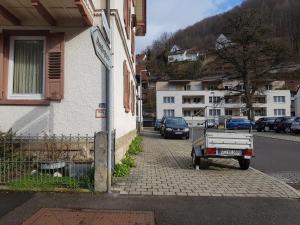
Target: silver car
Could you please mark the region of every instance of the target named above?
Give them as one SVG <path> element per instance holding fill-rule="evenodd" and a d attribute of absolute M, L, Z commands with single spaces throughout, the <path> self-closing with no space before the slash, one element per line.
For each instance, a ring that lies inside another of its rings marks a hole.
<path fill-rule="evenodd" d="M 300 133 L 300 117 L 296 117 L 294 121 L 291 126 L 291 131 L 294 133 Z"/>

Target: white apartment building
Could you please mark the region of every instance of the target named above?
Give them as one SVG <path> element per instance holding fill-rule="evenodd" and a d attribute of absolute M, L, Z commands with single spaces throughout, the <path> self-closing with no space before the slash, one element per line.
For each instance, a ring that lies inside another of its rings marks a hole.
<path fill-rule="evenodd" d="M 169 81 L 156 82 L 156 100 L 157 118 L 160 119 L 164 116 L 175 116 L 184 117 L 190 125 L 198 125 L 207 119 L 218 119 L 236 117 L 246 117 L 245 105 L 243 97 L 239 95 L 237 91 L 231 91 L 233 86 L 240 89 L 243 88 L 238 81 L 222 81 L 218 80 L 210 81 L 171 80 Z M 255 119 L 266 116 L 270 117 L 283 116 L 289 116 L 291 107 L 291 98 L 289 90 L 277 90 L 278 87 L 282 87 L 283 82 L 273 82 L 273 83 L 262 88 L 262 90 L 255 97 L 254 109 L 255 113 Z"/>
<path fill-rule="evenodd" d="M 295 116 L 298 116 L 299 118 L 300 114 L 300 86 L 299 86 L 296 96 L 294 96 L 295 108 Z"/>
<path fill-rule="evenodd" d="M 58 1 L 48 0 L 25 0 L 19 1 L 1 0 L 0 23 L 0 131 L 6 132 L 11 129 L 14 133 L 30 135 L 59 134 L 67 135 L 71 134 L 92 135 L 96 132 L 105 131 L 107 119 L 105 114 L 106 108 L 106 68 L 96 55 L 90 32 L 97 26 L 102 29 L 105 20 L 103 15 L 107 8 L 107 3 L 110 3 L 110 9 L 111 24 L 107 32 L 111 35 L 100 35 L 107 41 L 97 41 L 100 50 L 111 47 L 111 53 L 107 51 L 105 56 L 111 54 L 111 61 L 113 65 L 111 72 L 113 87 L 113 121 L 110 121 L 116 131 L 116 163 L 122 158 L 129 144 L 136 134 L 136 103 L 135 56 L 135 36 L 144 36 L 146 32 L 146 0 L 62 0 Z"/>

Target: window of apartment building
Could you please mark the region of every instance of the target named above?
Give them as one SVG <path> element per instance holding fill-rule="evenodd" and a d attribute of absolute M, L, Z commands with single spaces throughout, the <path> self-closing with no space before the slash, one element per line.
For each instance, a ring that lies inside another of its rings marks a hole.
<path fill-rule="evenodd" d="M 211 90 L 211 91 L 219 89 L 218 88 L 218 86 L 214 84 L 209 84 L 211 85 L 207 85 L 207 90 Z"/>
<path fill-rule="evenodd" d="M 164 110 L 164 116 L 173 117 L 175 116 L 175 110 L 173 110 L 167 109 L 169 110 Z"/>
<path fill-rule="evenodd" d="M 184 110 L 183 113 L 184 117 L 191 117 L 191 111 L 189 110 Z"/>
<path fill-rule="evenodd" d="M 175 103 L 175 98 L 173 97 L 163 97 L 163 102 L 166 103 Z"/>
<path fill-rule="evenodd" d="M 193 98 L 193 103 L 200 104 L 198 103 L 202 103 L 202 99 L 198 97 L 197 98 Z"/>
<path fill-rule="evenodd" d="M 232 116 L 233 114 L 233 110 L 231 109 L 225 109 L 225 115 L 228 116 Z"/>
<path fill-rule="evenodd" d="M 184 88 L 185 91 L 190 91 L 191 89 L 191 85 L 185 85 Z"/>
<path fill-rule="evenodd" d="M 209 109 L 209 116 L 220 116 L 221 114 L 221 110 L 219 109 Z"/>
<path fill-rule="evenodd" d="M 221 101 L 221 97 L 209 97 L 209 103 L 220 103 Z"/>
<path fill-rule="evenodd" d="M 274 109 L 274 115 L 277 116 L 285 116 L 286 114 L 286 110 L 284 109 Z"/>
<path fill-rule="evenodd" d="M 274 97 L 274 102 L 277 103 L 285 103 L 285 96 L 274 96 L 273 99 Z"/>
<path fill-rule="evenodd" d="M 183 97 L 183 104 L 190 104 L 191 103 L 191 99 L 186 97 Z"/>
<path fill-rule="evenodd" d="M 205 115 L 205 111 L 203 110 L 194 110 L 193 112 L 193 116 L 196 117 L 204 117 Z"/>
<path fill-rule="evenodd" d="M 51 100 L 56 101 L 60 101 L 63 97 L 63 83 L 64 67 L 63 63 L 64 41 L 64 33 L 54 33 L 50 34 L 46 31 L 35 31 L 36 36 L 34 36 L 32 31 L 27 31 L 28 36 L 24 36 L 18 35 L 19 31 L 14 31 L 16 32 L 0 34 L 0 61 L 4 62 L 4 65 L 7 69 L 1 74 L 0 87 L 0 100 L 4 101 L 9 104 L 29 104 L 48 104 L 47 102 Z M 4 85 L 5 81 L 7 81 L 7 85 L 5 88 Z M 21 33 L 24 35 L 25 31 Z"/>
<path fill-rule="evenodd" d="M 265 85 L 265 89 L 268 90 L 272 90 L 273 88 L 273 86 L 271 85 Z"/>

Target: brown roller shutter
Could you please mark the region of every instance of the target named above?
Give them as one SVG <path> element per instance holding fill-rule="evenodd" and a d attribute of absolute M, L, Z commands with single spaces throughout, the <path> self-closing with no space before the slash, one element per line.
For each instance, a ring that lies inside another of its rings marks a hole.
<path fill-rule="evenodd" d="M 136 98 L 135 93 L 135 89 L 134 84 L 135 83 L 131 82 L 131 109 L 132 115 L 135 115 L 135 96 Z"/>
<path fill-rule="evenodd" d="M 3 85 L 4 77 L 4 37 L 2 33 L 0 33 L 0 99 L 3 99 L 4 97 L 4 83 Z"/>
<path fill-rule="evenodd" d="M 46 88 L 45 92 L 46 98 L 50 100 L 59 101 L 63 99 L 64 93 L 64 33 L 55 33 L 47 35 L 46 61 Z"/>

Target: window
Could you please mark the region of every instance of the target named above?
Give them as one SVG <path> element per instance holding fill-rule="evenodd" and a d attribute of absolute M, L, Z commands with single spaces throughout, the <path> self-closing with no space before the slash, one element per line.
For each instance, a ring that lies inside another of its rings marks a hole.
<path fill-rule="evenodd" d="M 198 98 L 193 98 L 193 103 L 200 104 L 198 103 L 202 103 L 201 98 L 200 98 L 196 97 Z"/>
<path fill-rule="evenodd" d="M 216 85 L 208 85 L 207 88 L 207 90 L 211 90 L 211 91 L 219 89 L 218 88 L 218 86 Z"/>
<path fill-rule="evenodd" d="M 185 91 L 190 91 L 191 89 L 191 85 L 185 85 L 184 88 Z"/>
<path fill-rule="evenodd" d="M 225 109 L 225 115 L 228 116 L 232 116 L 233 114 L 233 110 L 231 109 Z"/>
<path fill-rule="evenodd" d="M 163 97 L 163 103 L 175 103 L 175 98 L 173 97 Z"/>
<path fill-rule="evenodd" d="M 274 115 L 277 116 L 285 116 L 286 114 L 286 110 L 284 109 L 274 109 Z"/>
<path fill-rule="evenodd" d="M 169 110 L 164 110 L 164 116 L 170 117 L 174 117 L 175 115 L 175 110 L 171 110 L 167 109 Z"/>
<path fill-rule="evenodd" d="M 274 96 L 274 102 L 277 103 L 285 103 L 285 96 Z"/>
<path fill-rule="evenodd" d="M 273 88 L 273 86 L 271 85 L 265 85 L 265 89 L 268 90 L 272 90 Z"/>
<path fill-rule="evenodd" d="M 221 101 L 221 97 L 209 97 L 209 103 L 220 103 Z"/>
<path fill-rule="evenodd" d="M 64 93 L 64 33 L 49 33 L 46 31 L 22 31 L 22 35 L 28 32 L 28 36 L 20 36 L 18 30 L 12 31 L 13 35 L 7 34 L 5 36 L 8 44 L 4 44 L 4 35 L 0 33 L 0 61 L 4 63 L 6 70 L 2 71 L 1 78 L 2 79 L 0 83 L 3 84 L 3 80 L 7 81 L 7 86 L 0 85 L 0 93 L 2 93 L 0 97 L 1 102 L 0 103 L 18 105 L 40 105 L 49 104 L 49 101 L 59 101 L 63 99 Z"/>
<path fill-rule="evenodd" d="M 15 36 L 10 38 L 10 49 L 9 72 L 9 92 L 8 99 L 44 99 L 45 63 L 45 37 L 29 37 Z"/>
<path fill-rule="evenodd" d="M 219 109 L 209 109 L 209 116 L 220 116 L 221 114 L 221 110 Z"/>
<path fill-rule="evenodd" d="M 183 113 L 184 117 L 191 117 L 191 111 L 189 110 L 184 110 Z"/>

